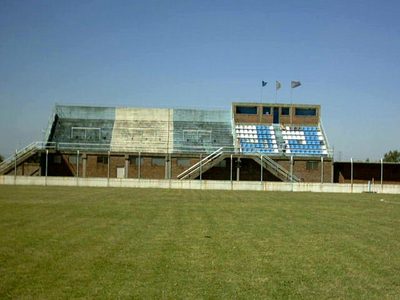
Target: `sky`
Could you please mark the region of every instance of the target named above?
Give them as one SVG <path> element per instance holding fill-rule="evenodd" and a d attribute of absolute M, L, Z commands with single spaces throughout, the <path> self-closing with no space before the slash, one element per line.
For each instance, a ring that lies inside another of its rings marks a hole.
<path fill-rule="evenodd" d="M 400 66 L 400 1 L 323 1 L 306 0 L 302 1 L 207 1 L 167 1 L 139 1 L 41 0 L 29 1 L 0 0 L 0 154 L 7 157 L 14 151 L 42 138 L 55 104 L 75 104 L 126 107 L 229 109 L 233 101 L 275 102 L 275 79 L 283 83 L 277 99 L 279 103 L 290 103 L 290 80 L 299 80 L 303 85 L 293 90 L 293 103 L 318 104 L 322 105 L 322 120 L 330 145 L 334 148 L 336 160 L 377 160 L 390 150 L 400 149 L 400 111 L 399 90 Z M 268 83 L 261 93 L 261 80 Z"/>

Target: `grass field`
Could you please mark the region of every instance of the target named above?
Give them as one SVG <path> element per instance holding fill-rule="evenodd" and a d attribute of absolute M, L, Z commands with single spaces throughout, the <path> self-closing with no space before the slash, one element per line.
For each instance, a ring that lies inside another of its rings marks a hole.
<path fill-rule="evenodd" d="M 0 298 L 154 298 L 158 299 L 205 298 L 219 299 L 243 298 L 395 298 L 400 296 L 400 197 L 396 195 L 359 194 L 354 195 L 295 193 L 199 191 L 136 189 L 124 189 L 0 186 Z"/>

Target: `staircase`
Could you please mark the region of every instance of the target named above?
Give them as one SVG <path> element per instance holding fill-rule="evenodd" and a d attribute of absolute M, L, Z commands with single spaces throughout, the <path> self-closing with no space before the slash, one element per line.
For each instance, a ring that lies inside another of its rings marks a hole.
<path fill-rule="evenodd" d="M 217 150 L 204 158 L 177 176 L 177 178 L 181 180 L 186 179 L 193 179 L 197 177 L 201 174 L 212 168 L 214 166 L 220 162 L 227 156 L 223 154 L 223 147 L 222 147 Z"/>
<path fill-rule="evenodd" d="M 21 150 L 16 152 L 17 153 L 13 155 L 6 159 L 1 163 L 0 164 L 0 175 L 6 174 L 14 168 L 15 168 L 15 164 L 18 165 L 26 160 L 32 156 L 39 150 L 41 149 L 41 143 L 35 142 L 27 146 Z"/>
<path fill-rule="evenodd" d="M 280 150 L 281 151 L 283 147 L 284 143 L 284 138 L 283 140 L 282 132 L 280 126 L 280 124 L 273 124 L 275 134 L 278 147 Z"/>
<path fill-rule="evenodd" d="M 69 158 L 65 155 L 63 153 L 62 158 L 62 159 L 65 164 L 72 175 L 72 176 L 76 176 L 77 174 L 76 170 L 76 166 L 74 164 L 70 163 Z M 78 157 L 77 159 L 79 159 Z"/>
<path fill-rule="evenodd" d="M 255 161 L 261 165 L 272 174 L 278 178 L 285 182 L 300 182 L 300 180 L 297 176 L 293 175 L 279 164 L 267 156 L 263 156 L 259 155 L 261 156 L 252 157 L 254 161 Z"/>

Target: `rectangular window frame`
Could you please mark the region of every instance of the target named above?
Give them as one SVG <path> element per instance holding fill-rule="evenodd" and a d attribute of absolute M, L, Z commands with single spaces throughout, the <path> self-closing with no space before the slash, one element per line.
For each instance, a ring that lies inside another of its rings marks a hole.
<path fill-rule="evenodd" d="M 317 108 L 307 107 L 309 108 L 296 107 L 295 110 L 295 114 L 296 116 L 305 117 L 313 117 L 317 116 L 318 113 Z"/>
<path fill-rule="evenodd" d="M 239 115 L 257 115 L 258 113 L 258 107 L 256 106 L 236 106 L 235 112 Z"/>
<path fill-rule="evenodd" d="M 289 116 L 290 114 L 290 107 L 281 107 L 281 116 Z"/>
<path fill-rule="evenodd" d="M 263 115 L 271 115 L 272 113 L 272 109 L 269 105 L 269 108 L 268 106 L 264 106 L 262 109 L 262 110 Z"/>
<path fill-rule="evenodd" d="M 307 161 L 306 164 L 306 170 L 310 171 L 314 170 L 318 170 L 320 167 L 320 161 Z"/>

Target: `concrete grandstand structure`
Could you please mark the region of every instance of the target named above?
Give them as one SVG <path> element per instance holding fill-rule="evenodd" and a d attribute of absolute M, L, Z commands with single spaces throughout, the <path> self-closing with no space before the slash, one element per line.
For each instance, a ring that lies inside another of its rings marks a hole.
<path fill-rule="evenodd" d="M 321 120 L 321 110 L 319 105 L 249 103 L 233 103 L 230 110 L 128 108 L 55 105 L 46 134 L 45 141 L 34 143 L 19 151 L 0 165 L 0 174 L 94 177 L 124 178 L 173 179 L 196 179 L 305 182 L 333 182 L 332 153 Z"/>

